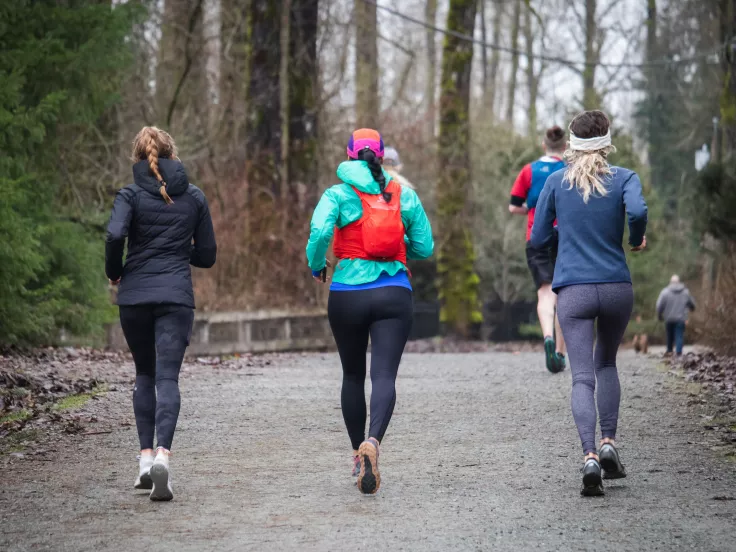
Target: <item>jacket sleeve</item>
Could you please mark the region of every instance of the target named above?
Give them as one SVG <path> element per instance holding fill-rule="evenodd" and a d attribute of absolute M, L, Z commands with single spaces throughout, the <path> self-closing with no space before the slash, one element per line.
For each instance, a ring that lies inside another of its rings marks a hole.
<path fill-rule="evenodd" d="M 661 320 L 664 310 L 666 306 L 666 297 L 667 293 L 666 289 L 661 291 L 657 300 L 656 305 L 656 309 L 657 319 Z"/>
<path fill-rule="evenodd" d="M 125 242 L 128 235 L 133 213 L 133 204 L 135 193 L 125 187 L 117 193 L 114 201 L 110 219 L 107 228 L 105 244 L 105 270 L 107 277 L 111 280 L 115 281 L 122 277 L 123 270 L 123 258 L 125 246 Z"/>
<path fill-rule="evenodd" d="M 325 191 L 316 207 L 311 220 L 310 227 L 310 234 L 306 249 L 307 260 L 309 267 L 313 272 L 322 270 L 326 264 L 326 256 L 329 245 L 334 233 L 334 228 L 339 215 L 339 201 L 334 189 L 330 188 Z"/>
<path fill-rule="evenodd" d="M 556 211 L 555 196 L 553 187 L 548 179 L 538 199 L 534 217 L 534 222 L 530 238 L 531 245 L 536 248 L 542 248 L 551 245 L 554 239 L 554 222 L 556 218 Z"/>
<path fill-rule="evenodd" d="M 637 247 L 641 245 L 645 235 L 647 224 L 647 216 L 648 212 L 647 205 L 643 197 L 642 186 L 639 178 L 636 173 L 632 173 L 630 177 L 624 182 L 623 189 L 623 199 L 628 217 L 629 233 L 629 244 L 633 247 Z"/>
<path fill-rule="evenodd" d="M 402 188 L 402 205 L 406 204 L 409 208 L 404 211 L 402 208 L 402 217 L 405 227 L 405 242 L 407 246 L 407 259 L 425 259 L 431 257 L 434 251 L 434 245 L 431 224 L 428 218 L 421 202 L 415 191 L 408 188 Z"/>
<path fill-rule="evenodd" d="M 531 187 L 532 173 L 531 165 L 527 163 L 520 172 L 512 187 L 510 204 L 516 206 L 521 207 L 525 202 Z"/>
<path fill-rule="evenodd" d="M 696 304 L 694 299 L 688 289 L 687 294 L 688 292 L 688 299 L 687 306 L 690 310 L 694 311 L 696 308 Z"/>
<path fill-rule="evenodd" d="M 193 243 L 190 249 L 190 265 L 201 268 L 210 268 L 215 264 L 217 248 L 213 225 L 208 205 L 206 198 L 200 190 L 196 190 L 199 192 L 196 197 L 199 204 L 199 220 L 193 236 Z"/>

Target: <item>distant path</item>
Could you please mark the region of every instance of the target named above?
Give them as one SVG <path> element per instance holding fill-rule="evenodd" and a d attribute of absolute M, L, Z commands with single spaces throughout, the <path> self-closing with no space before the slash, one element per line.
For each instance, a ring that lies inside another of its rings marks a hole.
<path fill-rule="evenodd" d="M 605 551 L 736 550 L 736 499 L 736 477 L 733 464 L 710 450 L 709 438 L 684 404 L 684 395 L 673 393 L 655 362 L 626 352 L 621 356 L 623 395 L 620 444 L 630 478 L 608 485 L 605 499 L 579 498 L 580 447 L 569 409 L 570 374 L 554 376 L 545 373 L 540 353 L 503 353 L 406 355 L 400 371 L 396 412 L 380 458 L 384 485 L 376 497 L 361 497 L 350 481 L 348 443 L 339 408 L 340 368 L 336 354 L 286 355 L 271 366 L 234 369 L 189 366 L 182 380 L 183 409 L 172 462 L 176 498 L 172 503 L 155 504 L 131 487 L 136 469 L 136 439 L 133 425 L 118 428 L 109 434 L 63 438 L 45 460 L 0 458 L 0 550 L 109 551 L 321 551 L 588 550 Z M 132 424 L 129 388 L 105 396 L 105 409 Z"/>

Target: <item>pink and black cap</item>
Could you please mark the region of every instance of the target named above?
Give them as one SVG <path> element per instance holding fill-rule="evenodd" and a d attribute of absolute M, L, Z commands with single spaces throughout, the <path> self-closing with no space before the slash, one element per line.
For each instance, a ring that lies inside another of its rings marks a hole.
<path fill-rule="evenodd" d="M 358 152 L 365 149 L 370 149 L 378 158 L 384 158 L 384 144 L 381 136 L 378 131 L 371 129 L 364 128 L 356 130 L 351 134 L 347 147 L 347 154 L 350 159 L 358 159 Z"/>

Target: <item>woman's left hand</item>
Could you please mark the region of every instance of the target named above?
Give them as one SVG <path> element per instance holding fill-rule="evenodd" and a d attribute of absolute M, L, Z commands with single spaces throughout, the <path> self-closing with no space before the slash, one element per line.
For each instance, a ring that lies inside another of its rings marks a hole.
<path fill-rule="evenodd" d="M 112 286 L 116 286 L 120 284 L 121 278 L 118 278 L 118 279 L 114 281 L 110 279 L 109 280 L 109 284 Z"/>
<path fill-rule="evenodd" d="M 646 236 L 644 236 L 642 242 L 639 246 L 633 247 L 631 249 L 632 252 L 638 252 L 643 250 L 647 247 L 647 243 Z"/>

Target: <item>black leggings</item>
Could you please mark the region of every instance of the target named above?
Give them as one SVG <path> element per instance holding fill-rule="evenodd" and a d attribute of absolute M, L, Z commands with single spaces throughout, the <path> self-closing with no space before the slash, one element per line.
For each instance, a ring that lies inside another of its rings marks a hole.
<path fill-rule="evenodd" d="M 370 372 L 372 384 L 369 436 L 381 441 L 387 429 L 395 404 L 395 382 L 401 357 L 411 329 L 413 310 L 413 296 L 411 290 L 401 287 L 392 286 L 358 291 L 331 291 L 328 304 L 328 317 L 341 359 L 343 371 L 341 400 L 342 412 L 352 446 L 355 451 L 365 439 L 366 413 L 365 388 L 367 346 L 369 335 L 371 340 L 371 367 Z"/>
<path fill-rule="evenodd" d="M 178 379 L 185 352 L 190 340 L 194 315 L 193 308 L 178 305 L 141 305 L 137 306 L 121 306 L 119 310 L 122 329 L 136 365 L 136 380 L 133 397 L 133 404 L 141 450 L 153 448 L 154 429 L 157 437 L 157 446 L 170 450 L 180 408 L 180 398 Z"/>

